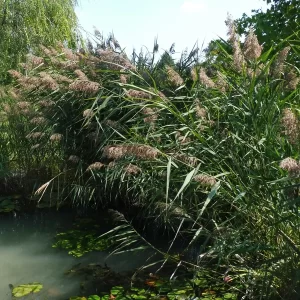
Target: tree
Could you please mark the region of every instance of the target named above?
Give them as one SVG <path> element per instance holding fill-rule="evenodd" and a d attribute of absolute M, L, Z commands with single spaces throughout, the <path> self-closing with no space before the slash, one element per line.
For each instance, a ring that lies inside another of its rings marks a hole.
<path fill-rule="evenodd" d="M 57 41 L 66 42 L 71 47 L 75 47 L 76 39 L 77 18 L 74 10 L 74 6 L 77 0 L 0 0 L 0 80 L 2 81 L 5 79 L 7 70 L 15 68 L 28 52 L 33 51 L 41 44 L 47 46 L 54 45 Z"/>
<path fill-rule="evenodd" d="M 263 43 L 265 49 L 268 49 L 272 46 L 276 46 L 280 42 L 292 35 L 295 34 L 294 39 L 300 36 L 296 33 L 300 28 L 300 17 L 299 19 L 300 11 L 300 4 L 299 0 L 265 0 L 270 6 L 266 12 L 259 10 L 253 10 L 254 15 L 250 16 L 244 14 L 241 19 L 236 20 L 237 30 L 239 34 L 244 34 L 248 32 L 250 28 L 253 28 L 260 42 Z"/>

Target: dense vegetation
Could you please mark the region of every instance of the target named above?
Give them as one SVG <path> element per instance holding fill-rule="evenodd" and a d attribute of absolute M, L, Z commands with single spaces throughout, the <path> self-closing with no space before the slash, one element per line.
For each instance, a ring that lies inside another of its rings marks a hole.
<path fill-rule="evenodd" d="M 51 46 L 60 41 L 66 42 L 69 46 L 74 48 L 79 43 L 77 29 L 77 19 L 73 7 L 77 0 L 54 0 L 50 1 L 30 0 L 23 1 L 17 0 L 0 1 L 0 22 L 1 26 L 0 37 L 0 80 L 2 81 L 6 79 L 7 72 L 10 68 L 14 68 L 24 60 L 25 55 L 32 51 L 35 51 L 36 47 L 40 44 L 47 46 Z"/>
<path fill-rule="evenodd" d="M 205 61 L 199 61 L 199 49 L 184 53 L 178 63 L 172 59 L 173 47 L 157 59 L 157 46 L 147 55 L 134 55 L 131 61 L 123 52 L 114 36 L 105 39 L 97 32 L 98 43 L 95 47 L 90 42 L 85 50 L 73 51 L 64 44 L 41 45 L 22 62 L 21 68 L 8 70 L 12 84 L 3 85 L 1 92 L 1 190 L 8 194 L 17 187 L 31 200 L 23 206 L 34 203 L 38 206 L 50 205 L 58 208 L 69 204 L 81 210 L 90 208 L 109 211 L 117 226 L 100 238 L 109 238 L 95 242 L 95 231 L 91 232 L 92 243 L 87 241 L 85 250 L 114 244 L 113 253 L 151 248 L 160 255 L 160 259 L 150 264 L 158 269 L 167 264 L 172 266 L 171 279 L 183 268 L 187 273 L 189 289 L 184 281 L 184 290 L 203 299 L 298 299 L 300 290 L 299 261 L 300 248 L 298 196 L 299 176 L 299 69 L 288 59 L 297 57 L 299 47 L 288 34 L 282 33 L 283 40 L 263 48 L 253 30 L 249 31 L 244 43 L 240 42 L 234 21 L 227 19 L 229 41 L 215 41 L 212 45 L 215 52 Z M 163 248 L 151 242 L 158 235 L 163 235 L 167 241 Z M 74 253 L 70 239 L 57 242 Z M 5 202 L 3 211 L 15 210 L 15 204 Z M 215 287 L 222 285 L 222 294 L 215 294 Z M 146 299 L 157 294 L 140 294 Z M 159 280 L 152 280 L 152 287 L 159 284 Z M 177 243 L 184 245 L 178 251 Z"/>

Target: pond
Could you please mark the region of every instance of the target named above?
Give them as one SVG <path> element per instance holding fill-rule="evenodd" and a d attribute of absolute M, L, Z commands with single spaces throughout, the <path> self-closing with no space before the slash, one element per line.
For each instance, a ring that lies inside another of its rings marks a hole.
<path fill-rule="evenodd" d="M 66 276 L 65 273 L 75 265 L 80 263 L 85 264 L 94 263 L 104 265 L 105 263 L 113 270 L 117 272 L 126 271 L 136 268 L 143 264 L 148 255 L 144 252 L 137 255 L 125 254 L 110 257 L 106 260 L 108 253 L 104 252 L 99 252 L 89 253 L 80 258 L 76 258 L 68 255 L 66 251 L 52 248 L 53 240 L 56 233 L 66 230 L 72 226 L 73 217 L 71 213 L 61 212 L 38 212 L 34 214 L 0 216 L 0 300 L 12 300 L 11 291 L 9 285 L 14 285 L 25 284 L 33 282 L 41 282 L 45 288 L 39 293 L 25 299 L 44 300 L 51 300 L 49 299 L 64 300 L 72 296 L 80 295 L 80 285 L 82 278 L 79 276 Z M 93 292 L 97 293 L 97 289 Z"/>

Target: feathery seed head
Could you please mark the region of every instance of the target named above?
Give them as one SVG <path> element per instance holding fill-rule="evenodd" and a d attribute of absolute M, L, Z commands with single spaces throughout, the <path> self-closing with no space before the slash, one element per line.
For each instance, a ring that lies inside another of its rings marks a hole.
<path fill-rule="evenodd" d="M 52 134 L 49 139 L 50 141 L 54 142 L 58 142 L 62 141 L 63 137 L 63 135 L 58 133 L 54 133 L 56 134 Z"/>

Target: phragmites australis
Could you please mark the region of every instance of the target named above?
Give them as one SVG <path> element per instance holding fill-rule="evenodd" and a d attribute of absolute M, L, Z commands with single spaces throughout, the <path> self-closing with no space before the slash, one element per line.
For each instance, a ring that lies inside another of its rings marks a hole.
<path fill-rule="evenodd" d="M 20 95 L 17 89 L 13 88 L 11 88 L 8 92 L 10 96 L 14 99 L 19 99 L 20 97 Z"/>
<path fill-rule="evenodd" d="M 107 146 L 103 148 L 103 157 L 105 157 L 109 159 L 119 159 L 126 156 L 134 156 L 141 159 L 152 159 L 150 160 L 156 159 L 159 155 L 160 154 L 159 150 L 150 146 L 146 145 L 138 145 L 135 144 L 131 145 L 121 145 Z"/>
<path fill-rule="evenodd" d="M 124 84 L 128 83 L 127 82 L 127 76 L 123 74 L 121 74 L 120 77 L 120 82 Z"/>
<path fill-rule="evenodd" d="M 56 134 L 52 134 L 49 139 L 50 141 L 54 142 L 58 142 L 62 141 L 63 137 L 63 135 L 58 133 L 54 133 Z"/>
<path fill-rule="evenodd" d="M 129 97 L 139 99 L 151 99 L 152 97 L 150 93 L 147 93 L 143 91 L 134 90 L 132 89 L 128 89 L 130 90 L 126 90 L 126 95 Z"/>
<path fill-rule="evenodd" d="M 51 50 L 44 46 L 45 45 L 40 45 L 40 48 L 44 53 L 45 54 L 48 56 L 52 56 L 52 54 Z"/>
<path fill-rule="evenodd" d="M 55 90 L 59 88 L 59 86 L 58 84 L 48 73 L 44 72 L 40 72 L 39 74 L 41 78 L 41 84 L 46 88 L 54 91 Z"/>
<path fill-rule="evenodd" d="M 217 71 L 217 78 L 216 85 L 217 89 L 224 93 L 224 91 L 225 93 L 228 87 L 228 85 L 225 79 L 226 77 L 219 71 Z"/>
<path fill-rule="evenodd" d="M 290 51 L 290 47 L 288 46 L 283 49 L 283 50 L 279 52 L 277 57 L 272 67 L 272 75 L 276 78 L 280 77 L 284 70 L 284 64 L 288 55 L 289 51 Z"/>
<path fill-rule="evenodd" d="M 96 162 L 92 163 L 92 164 L 88 166 L 87 171 L 96 171 L 100 170 L 104 167 L 106 166 L 102 163 L 100 162 Z"/>
<path fill-rule="evenodd" d="M 21 73 L 15 70 L 9 70 L 8 72 L 13 78 L 17 79 L 21 79 L 23 76 Z"/>
<path fill-rule="evenodd" d="M 202 174 L 198 174 L 200 175 L 196 175 L 193 179 L 195 179 L 193 180 L 199 183 L 200 185 L 210 187 L 214 186 L 217 182 L 215 178 L 213 176 Z"/>
<path fill-rule="evenodd" d="M 55 105 L 55 102 L 51 100 L 40 100 L 38 103 L 41 108 L 47 108 L 51 107 Z"/>
<path fill-rule="evenodd" d="M 283 115 L 281 120 L 281 124 L 283 128 L 283 132 L 287 138 L 290 143 L 293 144 L 297 143 L 299 140 L 299 132 L 300 126 L 299 121 L 297 117 L 293 111 L 289 108 L 287 108 L 283 110 Z"/>
<path fill-rule="evenodd" d="M 64 55 L 68 60 L 73 61 L 79 61 L 79 57 L 75 52 L 74 54 L 72 50 L 65 47 L 64 46 L 63 44 L 59 43 L 58 45 L 61 49 Z"/>
<path fill-rule="evenodd" d="M 88 77 L 86 76 L 84 72 L 79 69 L 76 69 L 74 72 L 76 76 L 77 74 L 78 79 L 82 80 L 83 81 L 89 81 Z"/>
<path fill-rule="evenodd" d="M 112 128 L 116 129 L 120 127 L 120 124 L 116 121 L 115 121 L 108 119 L 107 121 L 106 119 L 103 123 L 106 125 L 111 127 Z"/>
<path fill-rule="evenodd" d="M 300 166 L 298 162 L 294 159 L 289 157 L 284 159 L 280 162 L 280 168 L 287 171 L 288 172 L 290 176 L 294 176 L 298 174 L 299 174 L 300 170 Z"/>
<path fill-rule="evenodd" d="M 46 119 L 43 117 L 35 117 L 31 119 L 30 122 L 32 124 L 41 126 L 47 124 L 47 119 Z"/>
<path fill-rule="evenodd" d="M 144 122 L 147 123 L 154 125 L 154 124 L 158 118 L 158 116 L 157 112 L 153 109 L 149 107 L 145 107 L 142 109 L 142 113 L 147 117 L 144 118 Z"/>
<path fill-rule="evenodd" d="M 69 162 L 73 164 L 76 164 L 80 162 L 80 158 L 78 156 L 74 155 L 70 155 L 68 159 L 68 163 Z"/>
<path fill-rule="evenodd" d="M 196 67 L 193 67 L 191 70 L 191 76 L 193 81 L 196 82 L 198 79 L 198 71 Z"/>
<path fill-rule="evenodd" d="M 52 76 L 57 82 L 64 83 L 72 83 L 73 81 L 73 80 L 63 75 L 57 74 L 53 73 L 55 74 L 52 74 Z"/>
<path fill-rule="evenodd" d="M 75 80 L 74 82 L 69 85 L 69 89 L 73 91 L 82 92 L 93 94 L 97 92 L 100 88 L 100 84 L 96 82 L 84 80 Z"/>
<path fill-rule="evenodd" d="M 200 118 L 205 120 L 207 117 L 207 113 L 206 109 L 202 106 L 201 105 L 199 99 L 196 99 L 194 102 L 195 109 L 196 113 L 196 116 Z"/>
<path fill-rule="evenodd" d="M 215 84 L 212 79 L 208 77 L 206 73 L 204 68 L 200 68 L 199 75 L 199 79 L 202 84 L 207 88 L 214 88 L 215 86 Z"/>
<path fill-rule="evenodd" d="M 297 75 L 294 70 L 292 70 L 285 75 L 286 87 L 290 90 L 295 90 L 297 87 L 299 83 L 300 79 Z"/>
<path fill-rule="evenodd" d="M 26 136 L 27 139 L 39 139 L 45 136 L 45 133 L 39 132 L 32 132 L 27 135 Z"/>
<path fill-rule="evenodd" d="M 33 90 L 42 88 L 41 82 L 41 78 L 35 76 L 29 77 L 25 77 L 25 76 L 17 81 L 27 90 L 31 91 Z"/>
<path fill-rule="evenodd" d="M 89 118 L 93 117 L 94 114 L 92 109 L 87 109 L 83 111 L 83 117 L 85 118 Z"/>
<path fill-rule="evenodd" d="M 41 57 L 36 56 L 32 54 L 28 54 L 27 57 L 28 63 L 29 63 L 34 67 L 38 66 L 44 63 L 44 59 Z"/>
<path fill-rule="evenodd" d="M 184 81 L 178 73 L 171 67 L 170 66 L 166 66 L 166 69 L 168 77 L 169 82 L 176 87 L 178 87 L 184 84 Z"/>
<path fill-rule="evenodd" d="M 247 36 L 243 47 L 244 57 L 249 60 L 255 60 L 261 56 L 262 51 L 262 47 L 259 43 L 257 37 L 252 29 L 251 29 L 248 34 Z"/>
<path fill-rule="evenodd" d="M 190 166 L 194 167 L 196 166 L 198 162 L 198 158 L 191 156 L 189 156 L 185 154 L 173 154 L 174 158 Z"/>
<path fill-rule="evenodd" d="M 29 149 L 34 150 L 38 149 L 42 146 L 40 144 L 36 144 L 30 147 L 32 148 Z"/>
<path fill-rule="evenodd" d="M 24 109 L 28 109 L 32 106 L 31 105 L 29 102 L 25 101 L 19 101 L 21 102 L 17 102 L 17 106 L 18 108 L 23 110 Z"/>
<path fill-rule="evenodd" d="M 110 68 L 110 69 L 117 70 L 121 70 L 125 69 L 131 70 L 135 70 L 135 68 L 128 59 L 125 54 L 120 54 L 115 52 L 111 50 L 98 50 L 97 53 L 101 61 L 108 64 Z"/>
<path fill-rule="evenodd" d="M 234 22 L 232 19 L 233 18 L 229 15 L 228 14 L 227 18 L 226 22 L 225 22 L 228 28 L 228 32 L 227 34 L 229 37 L 229 42 L 231 43 L 233 50 L 233 62 L 234 66 L 237 71 L 242 71 L 244 66 L 245 61 L 244 58 L 242 51 L 241 51 L 239 39 L 237 33 L 236 35 L 236 30 Z"/>
<path fill-rule="evenodd" d="M 178 141 L 181 145 L 185 145 L 191 142 L 191 139 L 186 135 L 182 135 L 180 131 L 176 131 L 175 135 Z"/>
<path fill-rule="evenodd" d="M 130 163 L 130 164 L 125 167 L 124 168 L 126 174 L 135 175 L 136 175 L 141 172 L 142 172 L 142 169 L 137 166 Z"/>

